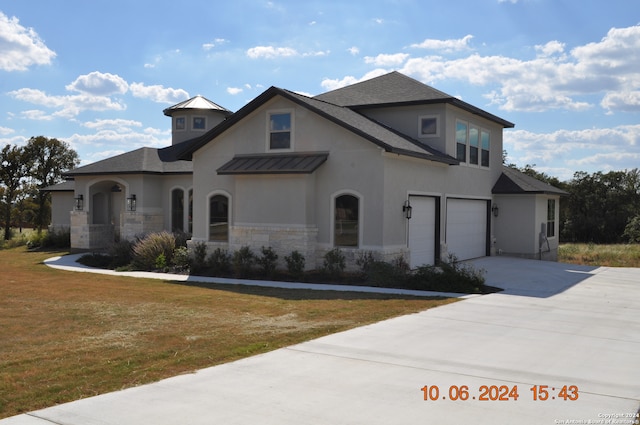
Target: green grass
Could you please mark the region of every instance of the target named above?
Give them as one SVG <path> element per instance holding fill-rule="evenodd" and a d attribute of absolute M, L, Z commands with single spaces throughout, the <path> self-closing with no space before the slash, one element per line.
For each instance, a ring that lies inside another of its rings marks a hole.
<path fill-rule="evenodd" d="M 561 244 L 559 248 L 559 261 L 561 262 L 577 264 L 614 267 L 640 267 L 640 244 L 619 244 L 607 245 L 585 244 L 584 243 L 576 244 Z"/>

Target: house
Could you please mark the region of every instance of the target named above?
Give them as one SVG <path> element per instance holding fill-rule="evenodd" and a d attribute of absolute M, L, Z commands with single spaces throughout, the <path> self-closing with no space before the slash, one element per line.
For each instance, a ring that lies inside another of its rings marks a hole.
<path fill-rule="evenodd" d="M 70 219 L 73 249 L 97 249 L 117 237 L 126 238 L 153 231 L 177 229 L 192 233 L 191 244 L 203 242 L 211 251 L 218 247 L 233 251 L 247 245 L 255 251 L 270 245 L 282 258 L 296 249 L 305 256 L 308 269 L 320 266 L 325 253 L 338 246 L 352 265 L 363 252 L 373 252 L 379 259 L 390 260 L 402 255 L 412 267 L 434 263 L 452 254 L 461 260 L 499 254 L 551 259 L 557 256 L 559 200 L 563 192 L 502 165 L 503 131 L 514 124 L 402 74 L 392 73 L 312 97 L 272 86 L 234 114 L 203 98 L 193 99 L 164 110 L 172 118 L 173 145 L 163 149 L 144 148 L 73 170 L 75 208 Z"/>

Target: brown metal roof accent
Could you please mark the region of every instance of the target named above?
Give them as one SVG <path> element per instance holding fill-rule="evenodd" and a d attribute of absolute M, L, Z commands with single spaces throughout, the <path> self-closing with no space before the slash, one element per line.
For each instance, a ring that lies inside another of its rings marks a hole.
<path fill-rule="evenodd" d="M 290 153 L 260 154 L 238 155 L 218 169 L 217 173 L 221 175 L 240 174 L 309 174 L 313 172 L 323 163 L 328 159 L 328 152 L 314 152 L 312 153 Z"/>

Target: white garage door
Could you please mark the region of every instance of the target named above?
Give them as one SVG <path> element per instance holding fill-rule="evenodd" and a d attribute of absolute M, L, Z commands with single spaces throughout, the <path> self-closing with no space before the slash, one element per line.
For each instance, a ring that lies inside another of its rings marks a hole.
<path fill-rule="evenodd" d="M 408 237 L 410 253 L 410 267 L 413 268 L 427 264 L 434 264 L 435 260 L 435 246 L 436 240 L 435 236 L 436 232 L 436 202 L 435 198 L 429 197 L 414 197 L 409 197 L 412 208 L 412 217 L 409 221 L 409 237 Z"/>
<path fill-rule="evenodd" d="M 486 256 L 487 232 L 487 201 L 481 200 L 453 199 L 447 199 L 447 206 L 446 239 L 448 253 L 455 255 L 460 260 L 464 260 Z"/>

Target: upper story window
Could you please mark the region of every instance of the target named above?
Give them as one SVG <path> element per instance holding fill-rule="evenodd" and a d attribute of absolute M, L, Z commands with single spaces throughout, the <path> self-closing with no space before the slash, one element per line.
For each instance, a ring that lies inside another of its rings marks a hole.
<path fill-rule="evenodd" d="M 204 117 L 193 117 L 192 125 L 192 129 L 195 130 L 205 130 L 206 128 L 206 118 Z"/>
<path fill-rule="evenodd" d="M 419 137 L 439 137 L 439 121 L 437 115 L 425 115 L 419 117 L 418 124 L 419 125 L 418 132 Z"/>
<path fill-rule="evenodd" d="M 456 120 L 456 157 L 460 162 L 475 166 L 486 167 L 490 167 L 490 132 L 464 121 Z"/>
<path fill-rule="evenodd" d="M 185 130 L 186 128 L 186 121 L 185 117 L 176 117 L 175 120 L 175 130 Z"/>
<path fill-rule="evenodd" d="M 467 158 L 466 154 L 467 148 L 467 140 L 468 126 L 466 122 L 458 121 L 456 123 L 456 159 L 462 162 L 466 162 Z"/>
<path fill-rule="evenodd" d="M 292 113 L 288 111 L 279 111 L 277 112 L 270 112 L 268 115 L 268 124 L 269 128 L 268 141 L 268 150 L 288 150 L 292 149 L 292 124 L 293 122 Z"/>

